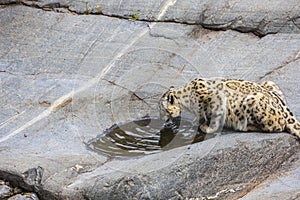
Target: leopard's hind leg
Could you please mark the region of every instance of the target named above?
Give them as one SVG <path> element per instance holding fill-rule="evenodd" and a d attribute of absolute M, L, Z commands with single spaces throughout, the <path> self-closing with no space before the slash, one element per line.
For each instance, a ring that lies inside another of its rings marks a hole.
<path fill-rule="evenodd" d="M 283 93 L 280 89 L 278 85 L 271 81 L 265 81 L 261 83 L 261 86 L 268 90 L 270 93 L 278 97 L 285 105 L 287 104 L 286 99 Z"/>
<path fill-rule="evenodd" d="M 262 93 L 258 93 L 256 96 L 253 107 L 252 112 L 253 119 L 255 126 L 266 132 L 281 132 L 285 130 L 286 125 L 286 121 L 283 116 L 283 111 L 284 111 L 281 105 L 280 104 L 276 104 L 273 100 L 267 97 Z"/>

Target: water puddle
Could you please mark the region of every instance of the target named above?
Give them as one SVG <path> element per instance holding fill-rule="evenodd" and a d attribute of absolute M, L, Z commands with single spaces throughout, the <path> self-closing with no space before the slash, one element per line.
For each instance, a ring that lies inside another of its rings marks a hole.
<path fill-rule="evenodd" d="M 197 127 L 193 126 L 191 122 L 183 119 L 175 121 L 175 125 L 172 127 L 164 127 L 164 122 L 159 119 L 151 118 L 145 118 L 118 125 L 114 125 L 92 140 L 88 144 L 88 148 L 92 150 L 105 155 L 111 158 L 115 158 L 130 157 L 146 155 L 163 151 L 186 145 L 188 145 L 206 140 L 215 136 L 212 134 L 204 134 L 198 131 Z"/>

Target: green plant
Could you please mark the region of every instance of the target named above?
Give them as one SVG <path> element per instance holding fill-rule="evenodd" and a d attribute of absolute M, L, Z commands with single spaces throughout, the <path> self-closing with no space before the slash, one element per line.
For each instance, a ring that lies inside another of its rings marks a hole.
<path fill-rule="evenodd" d="M 130 19 L 130 20 L 135 21 L 139 19 L 139 13 L 138 12 L 134 12 L 131 18 Z"/>
<path fill-rule="evenodd" d="M 98 1 L 97 4 L 97 10 L 100 15 L 102 13 L 102 9 L 100 5 L 100 1 Z"/>
<path fill-rule="evenodd" d="M 85 14 L 89 15 L 90 13 L 90 11 L 88 5 L 88 1 L 85 2 L 86 6 L 86 9 Z"/>

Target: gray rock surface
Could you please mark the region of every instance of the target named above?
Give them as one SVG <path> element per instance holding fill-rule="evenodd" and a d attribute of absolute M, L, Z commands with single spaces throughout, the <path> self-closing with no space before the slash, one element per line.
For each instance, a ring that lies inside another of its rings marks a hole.
<path fill-rule="evenodd" d="M 10 200 L 39 200 L 39 199 L 35 193 L 24 193 L 21 189 L 17 187 L 13 187 L 10 183 L 6 181 L 0 180 L 0 199 L 3 200 L 5 199 Z"/>
<path fill-rule="evenodd" d="M 6 185 L 0 185 L 0 199 L 4 199 L 10 196 L 10 187 Z"/>
<path fill-rule="evenodd" d="M 298 1 L 255 2 L 251 4 L 241 1 L 146 1 L 88 1 L 88 5 L 81 1 L 8 1 L 0 2 L 0 132 L 0 177 L 25 190 L 37 193 L 40 199 L 108 199 L 157 198 L 184 199 L 188 198 L 229 199 L 254 199 L 268 193 L 265 199 L 276 199 L 298 198 L 299 162 L 299 142 L 290 134 L 236 133 L 230 132 L 203 142 L 144 157 L 125 160 L 111 160 L 87 149 L 85 144 L 113 124 L 127 121 L 148 115 L 152 117 L 158 116 L 157 101 L 161 94 L 171 85 L 179 86 L 196 77 L 213 77 L 217 76 L 246 79 L 256 81 L 272 80 L 281 87 L 294 114 L 300 119 L 299 88 L 300 41 L 299 26 L 299 5 Z M 292 187 L 281 190 L 279 186 L 281 180 Z M 82 15 L 86 10 L 87 6 L 91 15 Z"/>
<path fill-rule="evenodd" d="M 283 171 L 281 175 L 279 176 L 277 175 L 272 177 L 267 181 L 261 184 L 256 188 L 242 198 L 240 199 L 243 200 L 248 200 L 265 199 L 284 200 L 295 199 L 299 199 L 300 197 L 300 186 L 299 182 L 300 178 L 299 157 L 300 154 L 298 152 L 298 156 L 297 160 L 288 171 Z"/>
<path fill-rule="evenodd" d="M 26 193 L 24 194 L 18 194 L 13 196 L 8 199 L 9 200 L 39 200 L 39 199 L 36 194 L 32 193 Z"/>
<path fill-rule="evenodd" d="M 214 138 L 202 143 L 165 152 L 160 155 L 154 155 L 133 161 L 129 164 L 124 164 L 129 161 L 114 161 L 106 164 L 102 167 L 112 168 L 118 171 L 117 175 L 106 174 L 99 177 L 93 172 L 88 174 L 87 178 L 96 178 L 94 188 L 87 188 L 88 198 L 95 199 L 103 198 L 106 199 L 129 199 L 133 197 L 137 197 L 137 199 L 158 199 L 163 197 L 165 199 L 182 199 L 189 198 L 212 199 L 216 198 L 227 199 L 235 199 L 244 195 L 244 192 L 252 188 L 278 169 L 283 163 L 284 158 L 291 156 L 297 149 L 297 141 L 290 142 L 290 138 L 283 134 L 274 136 L 251 134 L 247 135 L 237 134 L 231 134 L 218 138 Z M 76 181 L 69 188 L 77 187 L 82 188 Z M 101 190 L 95 188 L 106 188 Z M 175 159 L 173 155 L 177 155 Z"/>
<path fill-rule="evenodd" d="M 230 29 L 245 32 L 252 32 L 260 36 L 277 33 L 300 33 L 300 6 L 299 2 L 294 0 L 266 1 L 262 2 L 258 1 L 250 3 L 246 0 L 241 1 L 217 0 L 219 1 L 204 0 L 196 0 L 190 1 L 180 0 L 158 1 L 137 0 L 117 1 L 92 0 L 86 1 L 63 1 L 59 2 L 51 0 L 37 0 L 33 1 L 25 1 L 25 5 L 32 5 L 44 8 L 66 8 L 71 12 L 83 14 L 85 13 L 96 14 L 100 14 L 130 19 L 135 18 L 142 20 L 151 22 L 155 21 L 172 22 L 197 25 L 201 25 L 209 29 L 224 30 Z M 162 17 L 158 17 L 166 5 L 170 6 Z"/>

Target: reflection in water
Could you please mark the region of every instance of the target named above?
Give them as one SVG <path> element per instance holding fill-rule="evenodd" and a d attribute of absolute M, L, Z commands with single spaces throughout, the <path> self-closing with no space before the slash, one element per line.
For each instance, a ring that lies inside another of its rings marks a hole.
<path fill-rule="evenodd" d="M 167 150 L 181 146 L 187 145 L 198 142 L 214 137 L 213 133 L 206 135 L 197 131 L 197 127 L 193 127 L 191 122 L 184 120 L 176 120 L 174 126 L 165 127 L 164 122 L 158 119 L 148 118 L 142 118 L 144 119 L 137 120 L 124 124 L 118 125 L 114 125 L 105 131 L 99 136 L 91 141 L 88 145 L 88 147 L 95 151 L 106 155 L 110 157 L 128 157 L 144 155 L 155 153 L 165 150 Z"/>

